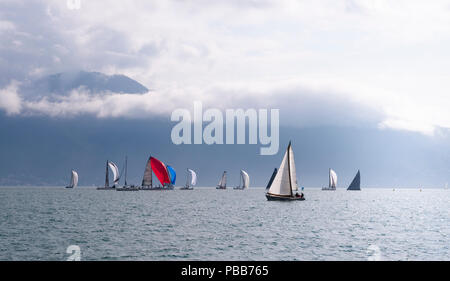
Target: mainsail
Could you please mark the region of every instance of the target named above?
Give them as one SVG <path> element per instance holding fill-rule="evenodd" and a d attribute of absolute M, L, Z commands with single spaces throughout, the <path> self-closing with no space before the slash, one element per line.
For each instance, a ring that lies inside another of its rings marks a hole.
<path fill-rule="evenodd" d="M 163 186 L 171 184 L 170 183 L 170 181 L 166 166 L 165 165 L 164 163 L 157 159 L 153 157 L 150 158 L 151 168 L 158 179 Z"/>
<path fill-rule="evenodd" d="M 167 168 L 167 169 L 169 176 L 170 182 L 173 186 L 175 184 L 176 180 L 176 173 L 174 169 L 172 167 L 168 165 Z"/>
<path fill-rule="evenodd" d="M 242 187 L 243 189 L 247 189 L 249 186 L 249 177 L 248 173 L 243 170 L 241 170 Z"/>
<path fill-rule="evenodd" d="M 195 186 L 197 182 L 197 176 L 196 172 L 190 169 L 188 169 L 188 171 L 191 175 L 191 183 L 190 181 L 191 186 Z M 189 176 L 188 179 L 189 181 Z"/>
<path fill-rule="evenodd" d="M 152 187 L 152 172 L 151 161 L 151 157 L 150 157 L 146 165 L 142 182 L 142 186 L 145 187 Z"/>
<path fill-rule="evenodd" d="M 219 184 L 218 187 L 221 188 L 226 188 L 226 175 L 227 173 L 228 172 L 224 171 L 223 175 L 220 181 L 219 180 Z"/>
<path fill-rule="evenodd" d="M 361 190 L 360 187 L 360 172 L 359 169 L 355 177 L 350 185 L 347 190 Z"/>
<path fill-rule="evenodd" d="M 266 190 L 270 188 L 273 182 L 278 170 L 279 169 L 275 168 L 273 173 L 270 179 L 266 188 Z"/>
<path fill-rule="evenodd" d="M 109 168 L 112 170 L 113 174 L 114 182 L 114 186 L 118 185 L 120 177 L 119 169 L 115 163 L 109 161 L 108 164 Z"/>
<path fill-rule="evenodd" d="M 272 183 L 268 192 L 269 195 L 273 195 L 293 197 L 293 192 L 298 190 L 294 157 L 292 147 L 290 142 L 289 145 L 276 175 Z"/>
<path fill-rule="evenodd" d="M 337 185 L 337 175 L 335 171 L 331 169 L 329 169 L 329 188 L 333 188 L 335 189 Z"/>

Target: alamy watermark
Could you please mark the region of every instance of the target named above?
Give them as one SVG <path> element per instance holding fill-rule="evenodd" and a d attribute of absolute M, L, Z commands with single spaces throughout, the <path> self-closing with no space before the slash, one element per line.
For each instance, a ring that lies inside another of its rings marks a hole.
<path fill-rule="evenodd" d="M 382 252 L 378 245 L 370 245 L 367 249 L 367 254 L 369 255 L 367 259 L 369 261 L 382 261 Z"/>
<path fill-rule="evenodd" d="M 67 261 L 81 261 L 81 248 L 77 245 L 71 245 L 67 247 L 66 252 L 67 254 L 71 254 L 67 259 Z"/>
<path fill-rule="evenodd" d="M 246 128 L 248 127 L 248 144 L 261 144 L 260 155 L 273 155 L 277 153 L 279 148 L 279 109 L 270 109 L 270 124 L 269 121 L 269 109 L 225 109 L 225 117 L 221 110 L 214 108 L 209 108 L 203 112 L 203 103 L 196 101 L 193 105 L 193 115 L 188 109 L 177 109 L 172 112 L 171 121 L 178 122 L 172 129 L 171 136 L 172 142 L 177 145 L 184 144 L 206 144 L 210 145 L 215 144 L 246 144 L 247 136 L 247 132 Z M 203 121 L 209 123 L 203 128 Z"/>

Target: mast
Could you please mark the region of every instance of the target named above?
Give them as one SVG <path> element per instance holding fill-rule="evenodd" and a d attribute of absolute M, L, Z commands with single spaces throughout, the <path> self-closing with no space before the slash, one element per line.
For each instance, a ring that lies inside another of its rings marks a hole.
<path fill-rule="evenodd" d="M 109 162 L 107 159 L 106 164 L 106 174 L 105 183 L 105 187 L 109 187 L 109 173 L 108 166 Z"/>
<path fill-rule="evenodd" d="M 125 186 L 127 186 L 127 157 L 126 155 L 125 164 Z"/>
<path fill-rule="evenodd" d="M 287 152 L 288 154 L 288 167 L 289 175 L 290 191 L 290 195 L 293 196 L 292 187 L 292 182 L 291 167 L 290 163 L 291 159 L 290 158 L 291 143 L 290 141 Z"/>
<path fill-rule="evenodd" d="M 187 176 L 186 187 L 188 188 L 190 186 L 189 183 L 189 174 L 191 174 L 188 168 L 187 170 Z"/>

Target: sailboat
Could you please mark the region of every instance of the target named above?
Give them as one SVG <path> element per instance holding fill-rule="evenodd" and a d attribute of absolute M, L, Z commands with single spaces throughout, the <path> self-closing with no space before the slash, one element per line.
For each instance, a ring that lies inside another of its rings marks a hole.
<path fill-rule="evenodd" d="M 329 190 L 333 191 L 336 190 L 337 180 L 337 175 L 335 171 L 330 168 L 329 171 L 329 186 L 327 187 L 323 187 L 322 190 Z"/>
<path fill-rule="evenodd" d="M 240 175 L 240 181 L 239 186 L 233 188 L 236 190 L 241 190 L 248 189 L 249 185 L 249 177 L 248 173 L 243 170 L 241 170 Z M 242 182 L 242 186 L 241 184 Z"/>
<path fill-rule="evenodd" d="M 161 161 L 154 157 L 150 157 L 149 161 L 147 163 L 141 188 L 141 190 L 174 190 L 173 186 L 171 182 L 175 180 L 175 176 L 171 181 L 169 174 L 167 166 Z M 153 186 L 152 177 L 152 171 L 156 177 L 159 181 L 161 185 L 157 186 Z"/>
<path fill-rule="evenodd" d="M 266 198 L 270 201 L 276 200 L 283 201 L 301 200 L 305 200 L 305 198 L 297 193 L 294 196 L 294 192 L 298 192 L 298 187 L 296 175 L 296 170 L 295 165 L 294 156 L 291 143 L 289 143 L 288 147 L 280 166 L 268 192 L 266 194 Z"/>
<path fill-rule="evenodd" d="M 187 178 L 186 185 L 183 187 L 179 189 L 182 190 L 193 190 L 193 186 L 195 186 L 197 182 L 197 176 L 196 172 L 190 169 L 187 169 Z"/>
<path fill-rule="evenodd" d="M 106 169 L 105 186 L 103 187 L 97 187 L 97 190 L 113 190 L 115 189 L 119 182 L 120 176 L 119 170 L 116 164 L 110 161 L 107 161 L 106 164 Z M 109 169 L 111 169 L 113 173 L 114 182 L 113 186 L 109 186 Z"/>
<path fill-rule="evenodd" d="M 268 190 L 271 186 L 276 175 L 278 170 L 279 169 L 275 168 L 273 173 L 269 181 L 267 187 L 266 185 L 266 190 Z"/>
<path fill-rule="evenodd" d="M 361 190 L 360 187 L 360 172 L 359 169 L 355 177 L 351 183 L 347 190 Z"/>
<path fill-rule="evenodd" d="M 138 191 L 139 189 L 140 188 L 133 186 L 135 185 L 128 185 L 127 182 L 127 157 L 126 155 L 125 164 L 125 180 L 124 186 L 120 188 L 116 188 L 116 191 Z"/>
<path fill-rule="evenodd" d="M 73 188 L 77 187 L 78 183 L 78 173 L 76 171 L 72 170 L 71 173 L 71 177 L 70 184 L 65 188 Z"/>
<path fill-rule="evenodd" d="M 226 189 L 226 177 L 227 173 L 225 170 L 220 181 L 219 182 L 218 187 L 217 185 L 216 189 L 222 189 L 222 190 Z"/>

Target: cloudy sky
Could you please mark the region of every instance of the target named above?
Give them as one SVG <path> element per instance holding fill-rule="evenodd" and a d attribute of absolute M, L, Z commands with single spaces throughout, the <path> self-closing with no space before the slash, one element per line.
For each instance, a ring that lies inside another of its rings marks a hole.
<path fill-rule="evenodd" d="M 0 16 L 0 60 L 2 108 L 11 114 L 17 114 L 24 110 L 16 93 L 17 85 L 25 80 L 48 74 L 76 69 L 128 75 L 153 90 L 156 94 L 126 99 L 117 97 L 109 102 L 117 105 L 116 114 L 128 115 L 136 107 L 151 112 L 155 103 L 169 103 L 171 107 L 184 107 L 194 98 L 218 107 L 234 107 L 238 105 L 279 107 L 316 101 L 324 104 L 323 109 L 333 109 L 333 103 L 342 101 L 353 109 L 356 119 L 366 118 L 383 128 L 411 130 L 426 134 L 436 133 L 436 128 L 450 128 L 450 99 L 447 94 L 450 88 L 450 82 L 447 78 L 450 59 L 447 53 L 450 46 L 450 1 L 444 1 L 381 1 L 160 1 L 81 1 L 79 9 L 64 0 L 44 1 L 19 1 L 2 0 Z M 99 100 L 82 100 L 88 102 L 99 104 Z"/>
<path fill-rule="evenodd" d="M 174 108 L 191 108 L 194 100 L 202 101 L 207 106 L 222 108 L 280 108 L 282 125 L 304 128 L 322 126 L 370 127 L 380 131 L 401 131 L 417 133 L 430 138 L 446 136 L 450 127 L 450 81 L 448 77 L 450 66 L 450 1 L 387 1 L 382 0 L 302 1 L 277 0 L 207 1 L 131 1 L 81 0 L 78 8 L 75 0 L 0 0 L 0 109 L 8 117 L 42 115 L 54 118 L 72 118 L 76 116 L 91 116 L 97 118 L 140 118 L 154 115 L 169 116 Z M 146 86 L 151 92 L 142 95 L 112 94 L 99 96 L 79 90 L 58 99 L 27 100 L 21 93 L 20 85 L 47 75 L 74 70 L 97 71 L 107 74 L 124 74 Z M 101 111 L 105 106 L 114 110 Z"/>

